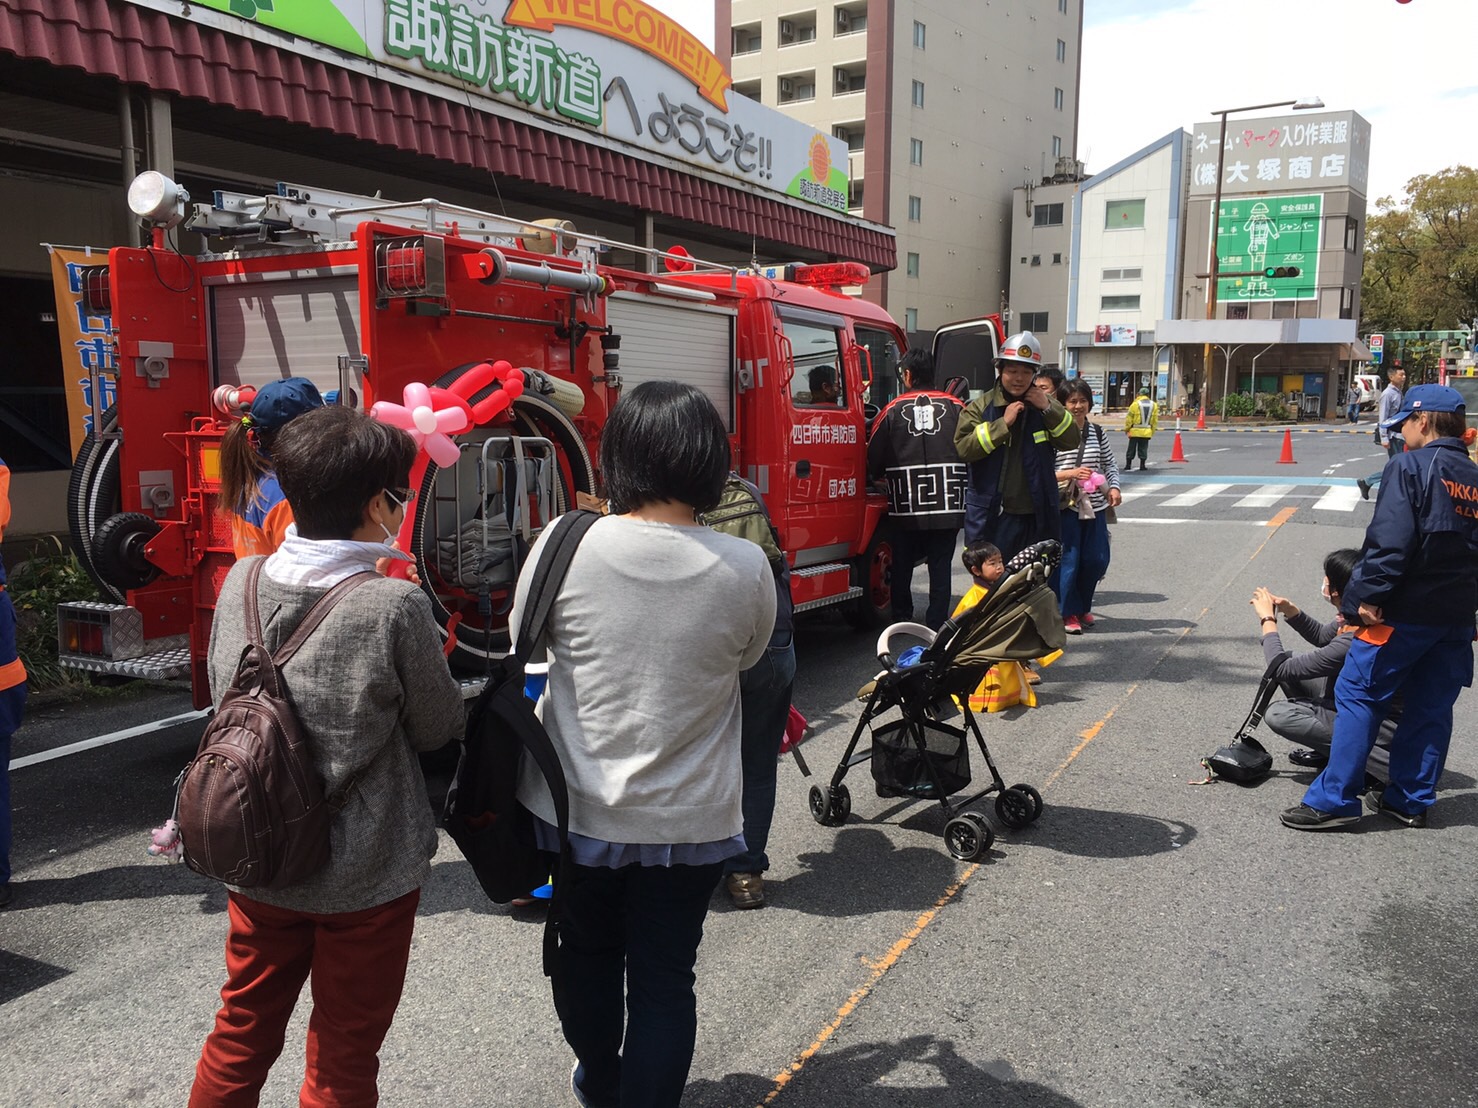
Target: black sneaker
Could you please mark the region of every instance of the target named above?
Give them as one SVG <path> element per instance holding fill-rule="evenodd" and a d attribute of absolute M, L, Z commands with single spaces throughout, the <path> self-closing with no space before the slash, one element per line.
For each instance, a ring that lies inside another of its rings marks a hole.
<path fill-rule="evenodd" d="M 1371 487 L 1367 479 L 1361 478 L 1357 480 L 1357 486 L 1363 499 L 1368 501 L 1370 498 Z"/>
<path fill-rule="evenodd" d="M 1280 820 L 1283 825 L 1294 829 L 1310 831 L 1330 830 L 1356 823 L 1361 817 L 1357 815 L 1343 816 L 1323 811 L 1304 804 L 1300 804 L 1281 813 Z"/>
<path fill-rule="evenodd" d="M 1415 814 L 1409 814 L 1396 809 L 1385 802 L 1381 791 L 1371 790 L 1365 794 L 1364 805 L 1370 812 L 1385 815 L 1408 827 L 1423 828 L 1427 827 L 1427 811 L 1423 810 Z"/>
<path fill-rule="evenodd" d="M 1317 768 L 1323 768 L 1328 762 L 1328 755 L 1323 752 L 1310 749 L 1300 748 L 1292 751 L 1288 754 L 1289 762 L 1300 767 Z"/>

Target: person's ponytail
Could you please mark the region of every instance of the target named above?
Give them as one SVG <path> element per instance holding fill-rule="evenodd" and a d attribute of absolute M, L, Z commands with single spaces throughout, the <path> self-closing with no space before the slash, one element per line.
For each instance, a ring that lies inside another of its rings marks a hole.
<path fill-rule="evenodd" d="M 241 420 L 232 422 L 225 433 L 220 448 L 220 506 L 223 511 L 243 516 L 257 497 L 260 478 L 271 472 L 271 464 L 259 450 L 253 439 L 251 418 L 247 417 Z"/>

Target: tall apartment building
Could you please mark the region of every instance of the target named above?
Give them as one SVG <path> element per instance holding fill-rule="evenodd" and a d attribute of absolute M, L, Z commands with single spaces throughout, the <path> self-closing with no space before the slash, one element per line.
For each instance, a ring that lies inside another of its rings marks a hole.
<path fill-rule="evenodd" d="M 798 0 L 715 0 L 715 51 L 730 67 L 735 90 L 845 140 L 850 152 L 851 210 L 861 217 L 897 228 L 898 269 L 874 277 L 864 292 L 913 332 L 1004 307 L 1008 285 L 1012 189 L 1050 174 L 1059 159 L 1076 153 L 1083 0 Z"/>

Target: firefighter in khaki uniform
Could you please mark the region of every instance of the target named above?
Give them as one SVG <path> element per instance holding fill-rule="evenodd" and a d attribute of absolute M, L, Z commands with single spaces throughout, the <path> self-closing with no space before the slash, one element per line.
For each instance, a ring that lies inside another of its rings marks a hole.
<path fill-rule="evenodd" d="M 1135 457 L 1139 457 L 1141 470 L 1146 469 L 1149 442 L 1157 430 L 1158 422 L 1158 406 L 1151 400 L 1149 387 L 1142 387 L 1135 402 L 1130 405 L 1126 413 L 1125 428 L 1129 440 L 1125 466 L 1126 472 L 1132 468 Z"/>
<path fill-rule="evenodd" d="M 983 538 L 997 546 L 1006 562 L 1026 547 L 1040 541 L 1061 538 L 1061 515 L 1055 465 L 1057 451 L 1076 448 L 1081 438 L 1078 426 L 1060 402 L 1032 384 L 1042 359 L 1039 341 L 1029 330 L 1008 337 L 996 361 L 998 385 L 966 406 L 958 421 L 954 441 L 957 452 L 968 463 L 964 533 L 967 544 Z"/>
<path fill-rule="evenodd" d="M 6 587 L 7 580 L 3 561 L 0 561 L 0 908 L 9 907 L 12 895 L 10 884 L 11 813 L 8 769 L 12 734 L 19 728 L 27 694 L 27 674 L 17 654 L 15 611 Z M 4 461 L 0 458 L 0 542 L 10 518 L 9 484 L 10 472 Z"/>

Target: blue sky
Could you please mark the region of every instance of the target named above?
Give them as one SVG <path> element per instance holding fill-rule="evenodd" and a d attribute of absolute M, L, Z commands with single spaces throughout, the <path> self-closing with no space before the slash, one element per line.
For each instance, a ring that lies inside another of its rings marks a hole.
<path fill-rule="evenodd" d="M 1356 110 L 1373 126 L 1369 198 L 1401 194 L 1409 177 L 1458 164 L 1478 166 L 1478 86 L 1471 56 L 1478 41 L 1478 0 L 1205 0 L 1086 0 L 1079 153 L 1090 171 L 1104 169 L 1179 126 L 1188 131 L 1218 108 L 1319 95 L 1329 110 Z M 711 43 L 713 33 L 712 0 L 650 0 Z M 1052 0 L 1015 0 L 1019 3 L 1050 5 Z"/>

